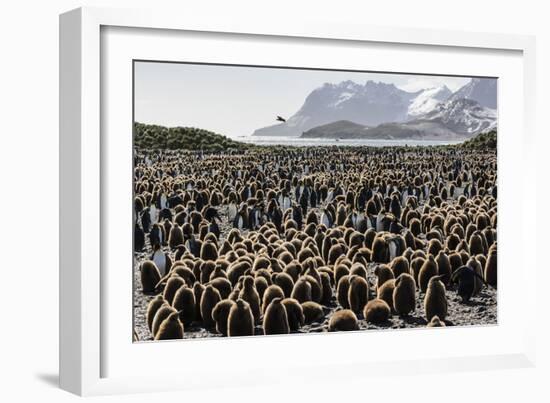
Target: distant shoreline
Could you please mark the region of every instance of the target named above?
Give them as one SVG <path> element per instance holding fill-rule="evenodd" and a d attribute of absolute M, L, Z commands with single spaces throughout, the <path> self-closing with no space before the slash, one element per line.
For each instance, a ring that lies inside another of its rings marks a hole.
<path fill-rule="evenodd" d="M 480 134 L 468 140 L 442 140 L 406 138 L 390 139 L 361 139 L 310 138 L 281 136 L 226 136 L 203 129 L 191 127 L 167 127 L 134 122 L 134 128 L 133 145 L 135 149 L 180 150 L 207 152 L 240 152 L 265 147 L 295 147 L 299 148 L 310 147 L 398 147 L 452 147 L 456 146 L 470 148 L 496 148 L 496 142 L 497 136 L 496 131 Z"/>

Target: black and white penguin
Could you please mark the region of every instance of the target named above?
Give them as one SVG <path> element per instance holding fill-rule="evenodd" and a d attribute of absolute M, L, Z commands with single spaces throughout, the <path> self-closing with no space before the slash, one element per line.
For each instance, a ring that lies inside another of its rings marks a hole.
<path fill-rule="evenodd" d="M 293 220 L 297 223 L 298 227 L 298 229 L 301 229 L 302 228 L 303 220 L 302 210 L 298 205 L 294 205 L 293 207 L 292 205 L 292 216 Z"/>
<path fill-rule="evenodd" d="M 279 198 L 279 204 L 282 210 L 282 211 L 286 211 L 287 209 L 291 207 L 291 199 L 286 191 L 283 191 Z"/>
<path fill-rule="evenodd" d="M 162 250 L 160 244 L 153 244 L 153 253 L 151 259 L 156 265 L 162 277 L 166 275 L 170 269 L 169 258 Z"/>
<path fill-rule="evenodd" d="M 147 207 L 141 211 L 141 221 L 142 227 L 145 233 L 149 233 L 151 224 L 149 207 Z"/>
<path fill-rule="evenodd" d="M 235 219 L 238 213 L 238 208 L 237 204 L 233 201 L 231 201 L 228 205 L 228 221 L 232 223 Z"/>
<path fill-rule="evenodd" d="M 149 234 L 149 238 L 151 245 L 159 244 L 160 245 L 164 244 L 165 241 L 163 228 L 158 224 L 153 224 L 153 225 Z"/>
<path fill-rule="evenodd" d="M 212 218 L 208 226 L 208 231 L 209 233 L 213 233 L 216 237 L 218 240 L 220 237 L 220 229 L 218 223 L 217 223 L 215 218 Z"/>
<path fill-rule="evenodd" d="M 325 208 L 321 209 L 322 213 L 321 214 L 320 223 L 324 225 L 328 228 L 332 228 L 334 222 L 334 218 L 330 212 L 330 211 Z"/>
<path fill-rule="evenodd" d="M 458 286 L 457 293 L 460 296 L 463 303 L 467 303 L 473 295 L 475 290 L 476 277 L 484 283 L 485 283 L 484 279 L 475 272 L 471 267 L 467 266 L 462 266 L 455 270 L 450 278 L 452 283 L 458 282 Z"/>
<path fill-rule="evenodd" d="M 249 215 L 248 208 L 246 204 L 247 203 L 241 203 L 241 205 L 233 221 L 233 227 L 238 229 L 241 230 L 248 229 L 249 225 Z"/>
<path fill-rule="evenodd" d="M 194 255 L 192 256 L 199 257 L 200 255 L 200 251 L 202 246 L 202 242 L 201 241 L 196 239 L 194 234 L 190 234 L 185 242 L 185 247 Z"/>
<path fill-rule="evenodd" d="M 137 252 L 141 252 L 143 249 L 145 245 L 145 236 L 143 231 L 137 222 L 135 223 L 134 234 L 134 251 Z"/>

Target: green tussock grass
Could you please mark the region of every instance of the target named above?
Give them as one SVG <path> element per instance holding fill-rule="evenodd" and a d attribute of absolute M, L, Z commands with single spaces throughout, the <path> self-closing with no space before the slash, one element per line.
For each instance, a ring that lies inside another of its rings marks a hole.
<path fill-rule="evenodd" d="M 233 151 L 245 151 L 254 147 L 248 144 L 235 141 L 225 136 L 207 130 L 191 127 L 174 127 L 170 128 L 162 126 L 139 123 L 134 123 L 134 147 L 138 149 L 160 149 L 197 151 L 210 152 Z"/>

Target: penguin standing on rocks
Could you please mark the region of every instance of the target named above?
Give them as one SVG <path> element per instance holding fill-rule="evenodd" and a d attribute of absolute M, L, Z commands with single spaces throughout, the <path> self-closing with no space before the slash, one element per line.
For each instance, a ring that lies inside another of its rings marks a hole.
<path fill-rule="evenodd" d="M 354 312 L 348 309 L 344 309 L 335 312 L 331 317 L 329 321 L 329 332 L 340 331 L 350 331 L 359 330 L 358 320 Z"/>
<path fill-rule="evenodd" d="M 141 265 L 140 269 L 140 273 L 142 289 L 143 293 L 154 293 L 155 289 L 161 278 L 160 273 L 155 263 L 150 260 L 145 260 Z"/>
<path fill-rule="evenodd" d="M 476 276 L 483 282 L 484 282 L 483 278 L 478 275 L 471 267 L 467 266 L 461 266 L 452 274 L 451 278 L 451 282 L 454 283 L 458 282 L 457 294 L 461 297 L 462 303 L 466 303 L 470 300 L 474 293 L 476 284 Z"/>
<path fill-rule="evenodd" d="M 287 312 L 285 307 L 282 303 L 282 298 L 276 296 L 269 304 L 265 312 L 263 323 L 263 326 L 265 335 L 278 334 L 288 334 L 290 331 Z"/>
<path fill-rule="evenodd" d="M 242 336 L 250 336 L 254 335 L 254 318 L 249 304 L 245 301 L 239 298 L 238 298 L 235 303 L 230 309 L 227 324 L 227 334 L 229 337 Z"/>
<path fill-rule="evenodd" d="M 224 336 L 227 336 L 227 328 L 229 313 L 231 309 L 235 302 L 229 299 L 224 299 L 217 303 L 212 312 L 212 317 L 216 324 L 216 331 Z"/>
<path fill-rule="evenodd" d="M 443 276 L 438 275 L 430 278 L 427 289 L 424 301 L 424 305 L 426 314 L 426 319 L 430 322 L 435 315 L 441 320 L 444 320 L 447 314 L 447 307 L 446 290 L 442 280 L 441 282 Z"/>
<path fill-rule="evenodd" d="M 393 306 L 395 310 L 399 315 L 404 316 L 415 310 L 416 304 L 416 286 L 414 278 L 410 274 L 404 273 L 399 275 L 395 281 L 395 287 L 393 291 Z"/>
<path fill-rule="evenodd" d="M 179 319 L 179 315 L 178 312 L 172 312 L 161 324 L 155 336 L 155 340 L 163 340 L 178 339 L 182 339 L 184 334 L 184 329 L 183 325 Z"/>

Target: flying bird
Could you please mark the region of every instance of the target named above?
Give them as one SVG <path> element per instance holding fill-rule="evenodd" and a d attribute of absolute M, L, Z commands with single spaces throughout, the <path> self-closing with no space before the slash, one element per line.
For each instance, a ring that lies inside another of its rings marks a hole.
<path fill-rule="evenodd" d="M 277 116 L 276 120 L 282 122 L 286 122 L 286 119 L 282 118 L 284 117 L 278 116 Z"/>

